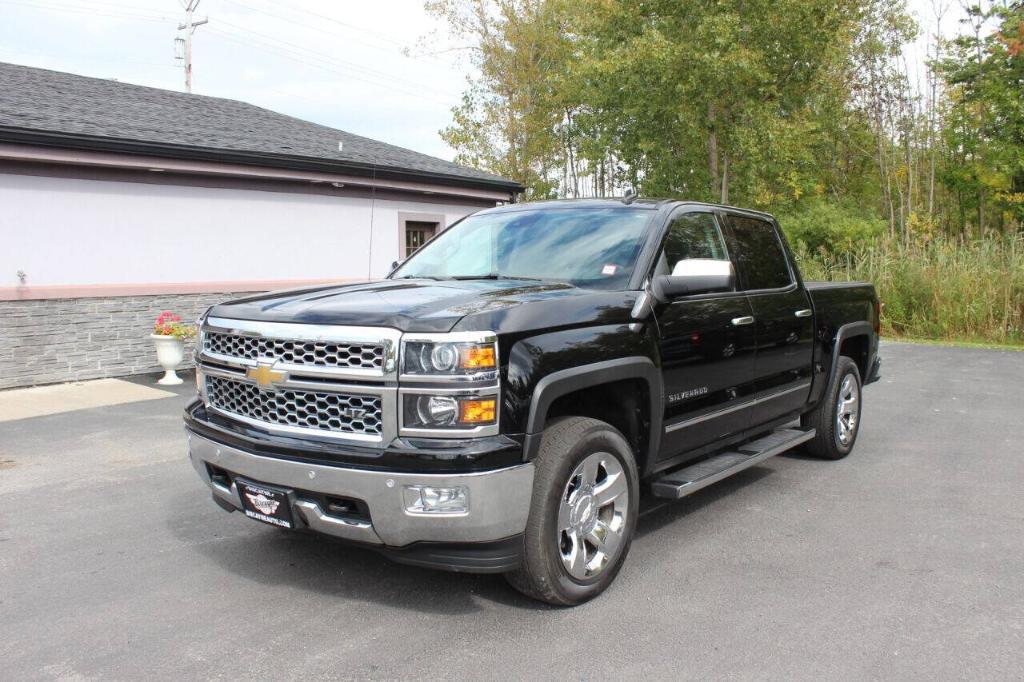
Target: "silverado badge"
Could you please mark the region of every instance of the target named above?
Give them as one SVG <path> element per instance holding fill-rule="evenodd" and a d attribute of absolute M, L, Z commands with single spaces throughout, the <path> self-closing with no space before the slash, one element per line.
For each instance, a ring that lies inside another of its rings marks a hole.
<path fill-rule="evenodd" d="M 709 390 L 707 386 L 703 386 L 686 390 L 676 393 L 670 394 L 666 397 L 669 403 L 674 403 L 707 394 Z"/>

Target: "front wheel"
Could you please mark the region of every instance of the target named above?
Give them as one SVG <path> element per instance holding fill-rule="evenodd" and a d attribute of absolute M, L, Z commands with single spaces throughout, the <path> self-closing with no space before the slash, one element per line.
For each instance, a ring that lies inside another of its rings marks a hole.
<path fill-rule="evenodd" d="M 636 523 L 639 498 L 638 474 L 632 451 L 622 435 L 608 424 L 591 418 L 571 417 L 556 422 L 545 429 L 539 453 L 536 459 L 532 504 L 524 536 L 524 559 L 521 569 L 507 575 L 509 582 L 526 595 L 555 605 L 576 605 L 595 597 L 609 586 L 622 566 L 629 549 Z"/>

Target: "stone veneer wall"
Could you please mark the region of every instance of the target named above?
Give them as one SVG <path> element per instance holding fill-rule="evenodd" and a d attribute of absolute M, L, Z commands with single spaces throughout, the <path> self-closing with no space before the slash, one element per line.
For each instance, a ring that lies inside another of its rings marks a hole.
<path fill-rule="evenodd" d="M 99 378 L 113 377 L 159 371 L 153 343 L 149 337 L 156 316 L 165 309 L 181 315 L 183 321 L 192 322 L 211 305 L 247 294 L 233 293 L 203 293 L 139 296 L 9 301 L 0 301 L 0 389 Z M 191 344 L 187 344 L 185 367 L 191 366 Z"/>

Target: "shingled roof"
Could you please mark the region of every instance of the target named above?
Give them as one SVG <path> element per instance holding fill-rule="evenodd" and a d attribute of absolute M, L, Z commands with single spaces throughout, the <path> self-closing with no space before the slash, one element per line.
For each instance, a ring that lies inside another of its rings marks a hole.
<path fill-rule="evenodd" d="M 378 175 L 382 177 L 406 177 L 443 183 L 489 187 L 518 192 L 518 183 L 487 173 L 396 146 L 295 118 L 236 100 L 182 93 L 0 62 L 0 141 L 55 145 L 62 147 L 157 155 L 167 157 L 227 161 L 277 167 Z"/>

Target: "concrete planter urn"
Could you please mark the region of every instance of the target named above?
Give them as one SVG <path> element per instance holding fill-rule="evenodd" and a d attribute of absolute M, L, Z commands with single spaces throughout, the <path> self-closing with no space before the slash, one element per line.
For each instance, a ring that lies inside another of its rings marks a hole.
<path fill-rule="evenodd" d="M 177 376 L 175 371 L 182 363 L 184 359 L 184 342 L 188 339 L 195 338 L 196 330 L 194 326 L 182 324 L 181 317 L 168 311 L 162 311 L 156 320 L 153 331 L 150 337 L 154 342 L 156 349 L 158 362 L 165 371 L 164 376 L 157 383 L 164 385 L 179 385 L 183 383 L 182 379 Z"/>
<path fill-rule="evenodd" d="M 182 379 L 176 375 L 176 370 L 182 363 L 184 359 L 184 341 L 173 336 L 167 335 L 150 334 L 150 338 L 154 340 L 158 362 L 165 372 L 164 376 L 158 380 L 157 384 L 168 385 L 179 385 L 183 383 Z"/>

